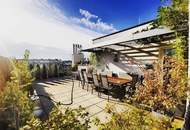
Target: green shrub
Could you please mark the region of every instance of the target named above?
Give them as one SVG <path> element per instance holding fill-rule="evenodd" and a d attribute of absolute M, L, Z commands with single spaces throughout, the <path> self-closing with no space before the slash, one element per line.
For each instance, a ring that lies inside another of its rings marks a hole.
<path fill-rule="evenodd" d="M 8 82 L 6 87 L 4 89 L 0 94 L 0 110 L 1 108 L 0 115 L 0 121 L 9 125 L 8 127 L 11 128 L 15 128 L 15 129 L 26 124 L 26 121 L 30 120 L 32 117 L 33 106 L 29 99 L 27 95 L 28 95 L 27 92 L 22 91 L 19 85 L 17 80 L 13 80 L 9 82 Z"/>
<path fill-rule="evenodd" d="M 29 55 L 29 51 L 25 50 L 24 60 L 20 61 L 15 59 L 14 58 L 11 62 L 12 67 L 10 67 L 11 71 L 10 81 L 6 81 L 6 85 L 3 90 L 3 91 L 0 92 L 0 119 L 1 123 L 8 125 L 8 128 L 18 129 L 18 127 L 21 127 L 25 125 L 27 121 L 31 119 L 33 115 L 32 116 L 33 109 L 33 105 L 28 96 L 30 88 L 31 90 L 31 85 L 33 80 L 32 76 L 32 72 L 29 70 L 28 61 Z"/>
<path fill-rule="evenodd" d="M 99 128 L 97 129 L 102 130 L 174 130 L 174 128 L 171 128 L 172 124 L 171 120 L 169 118 L 165 117 L 157 117 L 150 112 L 144 111 L 144 110 L 128 108 L 123 112 L 119 112 L 121 113 L 115 111 L 113 106 L 112 106 L 108 108 L 106 108 L 107 112 L 111 114 L 111 119 L 106 123 L 100 123 L 100 121 L 96 119 L 95 124 L 98 125 Z"/>
<path fill-rule="evenodd" d="M 77 71 L 78 69 L 78 64 L 76 64 L 71 67 L 71 71 Z"/>
<path fill-rule="evenodd" d="M 88 112 L 86 112 L 84 108 L 80 107 L 78 109 L 74 109 L 68 108 L 64 109 L 64 111 L 60 111 L 57 107 L 54 107 L 54 108 L 50 114 L 49 117 L 49 119 L 43 122 L 36 118 L 32 118 L 29 122 L 26 123 L 28 124 L 21 129 L 26 130 L 62 130 L 86 130 L 90 128 L 89 123 L 90 123 L 90 119 L 88 115 L 89 115 Z"/>

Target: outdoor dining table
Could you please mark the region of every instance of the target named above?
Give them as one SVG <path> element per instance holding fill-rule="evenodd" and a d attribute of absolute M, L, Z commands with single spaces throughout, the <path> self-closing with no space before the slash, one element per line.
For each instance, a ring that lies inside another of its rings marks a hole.
<path fill-rule="evenodd" d="M 122 78 L 118 77 L 115 77 L 107 76 L 108 82 L 109 83 L 111 84 L 113 88 L 112 97 L 119 98 L 121 100 L 125 97 L 126 91 L 126 87 L 127 83 L 131 82 L 131 79 Z M 88 78 L 92 80 L 92 75 L 88 75 Z M 100 82 L 100 75 L 98 75 L 98 79 Z"/>
<path fill-rule="evenodd" d="M 122 102 L 122 98 L 123 100 L 125 98 L 126 90 L 127 83 L 131 82 L 131 80 L 130 79 L 126 79 L 118 77 L 108 77 L 108 81 L 111 85 L 112 83 L 113 88 L 112 89 L 112 97 L 117 98 L 119 98 Z"/>
<path fill-rule="evenodd" d="M 123 85 L 127 84 L 128 83 L 132 81 L 129 79 L 124 78 L 116 77 L 107 76 L 108 80 L 109 83 L 120 86 Z M 88 74 L 90 75 L 87 75 L 89 79 L 93 80 L 92 79 L 92 75 Z M 100 75 L 98 75 L 98 80 L 100 80 Z"/>

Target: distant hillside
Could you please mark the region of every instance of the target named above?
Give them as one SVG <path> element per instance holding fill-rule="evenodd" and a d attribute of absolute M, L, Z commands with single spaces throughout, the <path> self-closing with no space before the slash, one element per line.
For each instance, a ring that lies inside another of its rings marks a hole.
<path fill-rule="evenodd" d="M 9 59 L 4 57 L 0 56 L 0 89 L 1 91 L 4 86 L 5 88 L 5 84 L 8 79 L 9 79 L 10 75 L 10 71 L 11 67 L 10 68 L 10 63 Z"/>

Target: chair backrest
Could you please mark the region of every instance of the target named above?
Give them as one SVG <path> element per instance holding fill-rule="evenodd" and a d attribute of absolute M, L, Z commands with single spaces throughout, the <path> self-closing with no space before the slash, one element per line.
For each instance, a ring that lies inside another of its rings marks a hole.
<path fill-rule="evenodd" d="M 127 79 L 132 80 L 132 77 L 126 73 L 123 73 L 119 72 L 118 75 L 119 78 Z"/>
<path fill-rule="evenodd" d="M 103 75 L 106 75 L 110 77 L 112 77 L 113 72 L 111 71 L 105 71 L 100 73 Z"/>
<path fill-rule="evenodd" d="M 86 71 L 82 71 L 84 78 L 85 82 L 88 82 L 88 79 Z"/>
<path fill-rule="evenodd" d="M 113 73 L 112 71 L 108 71 L 106 72 L 107 74 L 106 75 L 110 77 L 112 77 Z"/>
<path fill-rule="evenodd" d="M 132 79 L 131 84 L 132 87 L 137 87 L 135 85 L 137 84 L 139 77 L 138 79 L 138 75 L 134 74 L 131 75 Z"/>
<path fill-rule="evenodd" d="M 109 85 L 107 75 L 101 75 L 101 77 L 102 87 L 107 88 L 109 88 Z"/>
<path fill-rule="evenodd" d="M 98 79 L 98 75 L 95 73 L 93 73 L 92 76 L 94 85 L 99 87 L 100 85 Z"/>

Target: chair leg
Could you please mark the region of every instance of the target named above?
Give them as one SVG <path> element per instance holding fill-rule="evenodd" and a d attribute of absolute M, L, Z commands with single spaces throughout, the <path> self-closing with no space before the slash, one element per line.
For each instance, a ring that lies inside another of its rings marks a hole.
<path fill-rule="evenodd" d="M 99 92 L 99 87 L 98 89 L 97 87 L 98 97 L 100 97 Z"/>
<path fill-rule="evenodd" d="M 84 89 L 84 85 L 85 85 L 83 81 L 81 81 L 82 87 L 82 89 Z"/>
<path fill-rule="evenodd" d="M 87 90 L 88 92 L 89 85 L 87 82 Z"/>
<path fill-rule="evenodd" d="M 85 82 L 84 81 L 84 90 L 87 86 Z"/>
<path fill-rule="evenodd" d="M 81 81 L 79 81 L 79 85 L 78 85 L 80 88 Z"/>
<path fill-rule="evenodd" d="M 93 95 L 93 86 L 91 84 L 91 90 L 92 88 L 91 92 Z"/>
<path fill-rule="evenodd" d="M 101 88 L 99 87 L 98 89 L 99 97 L 101 97 L 101 90 L 100 92 Z"/>
<path fill-rule="evenodd" d="M 109 90 L 108 92 L 108 103 L 109 101 Z"/>

